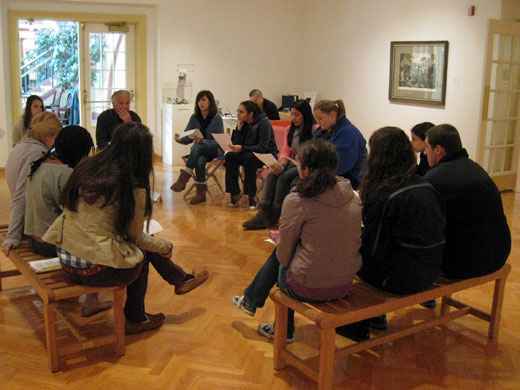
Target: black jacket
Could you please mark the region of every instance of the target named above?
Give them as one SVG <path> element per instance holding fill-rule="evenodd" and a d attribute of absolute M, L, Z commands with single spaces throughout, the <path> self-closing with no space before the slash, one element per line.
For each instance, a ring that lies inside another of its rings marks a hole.
<path fill-rule="evenodd" d="M 96 140 L 97 148 L 102 149 L 106 147 L 111 141 L 113 132 L 115 128 L 123 122 L 114 109 L 108 109 L 101 113 L 97 119 L 96 130 Z M 141 120 L 137 113 L 130 111 L 131 120 L 135 122 L 141 123 Z"/>
<path fill-rule="evenodd" d="M 450 278 L 467 278 L 479 276 L 494 272 L 504 265 L 510 252 L 511 246 L 511 235 L 504 212 L 500 194 L 495 184 L 486 172 L 476 163 L 469 159 L 467 151 L 463 150 L 456 154 L 445 158 L 428 172 L 425 177 L 439 192 L 445 204 L 447 220 L 446 235 L 446 246 L 443 264 L 443 273 Z"/>
<path fill-rule="evenodd" d="M 394 293 L 403 294 L 418 292 L 430 288 L 441 273 L 442 258 L 445 240 L 444 234 L 445 220 L 439 195 L 435 189 L 422 178 L 416 175 L 395 192 L 378 191 L 369 195 L 363 206 L 363 228 L 361 253 L 363 258 L 363 264 L 358 276 L 372 285 Z"/>
<path fill-rule="evenodd" d="M 277 153 L 277 149 L 271 124 L 264 113 L 260 113 L 253 124 L 244 124 L 241 129 L 235 129 L 232 134 L 232 143 L 235 145 L 242 145 L 243 149 L 242 150 L 246 152 L 263 153 L 270 153 L 275 154 Z"/>
<path fill-rule="evenodd" d="M 277 107 L 273 102 L 269 100 L 264 98 L 262 108 L 268 119 L 273 120 L 280 120 L 279 112 L 278 111 Z"/>

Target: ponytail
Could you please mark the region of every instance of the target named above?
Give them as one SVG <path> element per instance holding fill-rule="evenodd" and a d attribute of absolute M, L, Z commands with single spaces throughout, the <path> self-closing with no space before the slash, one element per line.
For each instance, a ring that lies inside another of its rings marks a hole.
<path fill-rule="evenodd" d="M 314 107 L 314 110 L 318 110 L 328 114 L 332 112 L 336 112 L 338 117 L 339 118 L 346 115 L 345 106 L 343 100 L 340 99 L 336 100 L 322 100 L 317 102 Z"/>
<path fill-rule="evenodd" d="M 29 175 L 29 179 L 33 179 L 32 178 L 36 172 L 45 161 L 55 155 L 55 150 L 56 149 L 52 148 L 48 150 L 46 154 L 39 159 L 31 163 L 31 166 Z"/>
<path fill-rule="evenodd" d="M 296 187 L 296 191 L 304 197 L 309 198 L 315 197 L 335 186 L 337 182 L 336 175 L 336 171 L 338 160 L 335 147 L 332 143 L 319 139 L 304 142 L 298 154 L 301 166 L 301 168 L 307 168 L 309 171 L 309 175 L 299 181 Z"/>

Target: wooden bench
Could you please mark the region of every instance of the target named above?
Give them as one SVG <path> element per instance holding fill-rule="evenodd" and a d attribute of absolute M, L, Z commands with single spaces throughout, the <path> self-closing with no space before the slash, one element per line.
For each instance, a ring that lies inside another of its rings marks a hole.
<path fill-rule="evenodd" d="M 21 275 L 30 283 L 43 302 L 47 353 L 49 362 L 49 367 L 52 372 L 60 370 L 60 357 L 81 351 L 86 349 L 95 348 L 106 345 L 113 345 L 117 357 L 125 354 L 125 317 L 123 312 L 126 291 L 126 287 L 90 287 L 78 285 L 71 282 L 64 271 L 60 270 L 37 274 L 30 267 L 29 262 L 43 257 L 31 251 L 29 243 L 25 240 L 17 249 L 11 250 L 8 257 L 17 269 L 0 271 L 0 291 L 2 291 L 2 278 Z M 71 323 L 58 311 L 57 302 L 77 298 L 84 294 L 108 292 L 113 294 L 114 335 L 100 336 L 86 339 L 73 329 Z M 58 315 L 71 330 L 72 334 L 78 339 L 79 343 L 58 350 L 56 335 L 56 325 Z M 0 225 L 0 242 L 4 241 L 7 231 L 7 225 Z"/>
<path fill-rule="evenodd" d="M 282 370 L 287 364 L 295 367 L 308 377 L 317 382 L 320 390 L 333 389 L 335 357 L 336 351 L 344 356 L 362 351 L 427 329 L 445 324 L 450 321 L 465 315 L 472 315 L 489 323 L 488 338 L 490 343 L 497 345 L 505 284 L 511 268 L 507 263 L 495 273 L 480 277 L 457 281 L 441 281 L 433 288 L 424 292 L 405 296 L 397 296 L 383 292 L 360 281 L 355 281 L 351 295 L 346 299 L 320 304 L 309 304 L 292 299 L 277 288 L 269 294 L 275 305 L 274 370 Z M 335 349 L 335 328 L 341 326 L 385 314 L 400 309 L 415 305 L 442 296 L 440 314 L 432 318 L 406 328 L 386 333 L 377 337 L 350 345 L 341 349 Z M 320 336 L 319 364 L 318 371 L 310 367 L 305 360 L 300 359 L 286 349 L 288 307 L 313 322 L 319 328 Z M 495 282 L 491 313 L 487 313 L 451 298 L 452 294 L 493 281 Z"/>

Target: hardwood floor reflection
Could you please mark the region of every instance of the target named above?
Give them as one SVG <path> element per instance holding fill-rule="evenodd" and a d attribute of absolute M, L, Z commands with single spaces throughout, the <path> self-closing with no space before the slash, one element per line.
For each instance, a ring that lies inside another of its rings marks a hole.
<path fill-rule="evenodd" d="M 165 229 L 163 236 L 175 242 L 174 256 L 177 262 L 187 269 L 208 269 L 212 273 L 207 285 L 185 296 L 179 296 L 151 270 L 146 309 L 151 312 L 161 311 L 168 315 L 167 322 L 159 331 L 129 338 L 126 356 L 114 361 L 111 351 L 98 350 L 67 359 L 65 371 L 54 375 L 48 372 L 40 306 L 37 298 L 20 277 L 4 281 L 4 291 L 0 293 L 0 389 L 81 389 L 85 388 L 166 389 L 315 389 L 314 384 L 290 368 L 275 376 L 272 366 L 272 345 L 256 333 L 257 323 L 273 319 L 273 308 L 270 302 L 252 319 L 231 306 L 231 296 L 241 292 L 273 248 L 265 241 L 266 231 L 244 232 L 240 224 L 253 213 L 245 209 L 228 209 L 223 195 L 211 196 L 207 205 L 188 206 L 181 195 L 172 193 L 169 188 L 177 174 L 157 164 L 156 185 L 162 195 L 162 202 L 154 209 L 154 217 L 160 221 Z M 513 268 L 506 290 L 499 350 L 490 352 L 485 345 L 486 328 L 478 320 L 468 317 L 458 320 L 445 329 L 434 329 L 345 359 L 337 364 L 338 389 L 420 389 L 441 388 L 466 389 L 520 389 L 520 271 L 514 266 L 520 257 L 520 197 L 508 192 L 503 197 L 513 236 L 513 251 L 509 261 Z M 297 316 L 297 342 L 291 347 L 298 355 L 313 357 L 317 354 L 318 335 L 314 328 Z M 433 313 L 418 306 L 390 316 L 390 327 L 398 327 Z M 485 286 L 459 295 L 465 300 L 487 309 L 491 299 L 491 286 Z M 8 222 L 8 194 L 5 180 L 0 172 L 0 223 Z M 0 264 L 5 267 L 10 263 L 0 254 Z M 346 340 L 337 338 L 338 345 L 345 345 Z M 69 336 L 63 331 L 62 342 Z"/>

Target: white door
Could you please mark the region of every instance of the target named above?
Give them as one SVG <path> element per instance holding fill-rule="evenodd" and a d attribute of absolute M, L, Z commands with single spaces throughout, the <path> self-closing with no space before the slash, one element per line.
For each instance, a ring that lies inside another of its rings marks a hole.
<path fill-rule="evenodd" d="M 112 107 L 111 96 L 115 91 L 122 89 L 128 90 L 135 96 L 135 26 L 123 23 L 111 24 L 82 23 L 83 67 L 81 71 L 82 87 L 83 118 L 82 122 L 95 139 L 95 132 L 98 115 L 105 110 Z"/>

